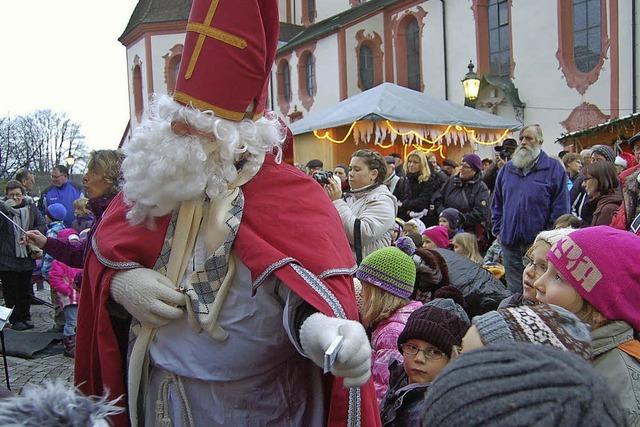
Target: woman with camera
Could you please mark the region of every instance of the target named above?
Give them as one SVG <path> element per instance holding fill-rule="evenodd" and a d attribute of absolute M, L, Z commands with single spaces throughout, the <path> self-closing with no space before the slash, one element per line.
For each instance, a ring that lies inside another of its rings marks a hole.
<path fill-rule="evenodd" d="M 386 163 L 384 159 L 378 152 L 368 149 L 362 149 L 353 153 L 349 166 L 348 179 L 351 191 L 344 200 L 340 184 L 331 180 L 324 186 L 342 220 L 346 234 L 359 265 L 361 259 L 377 249 L 390 245 L 392 230 L 394 225 L 397 208 L 396 199 L 383 183 L 386 176 Z"/>

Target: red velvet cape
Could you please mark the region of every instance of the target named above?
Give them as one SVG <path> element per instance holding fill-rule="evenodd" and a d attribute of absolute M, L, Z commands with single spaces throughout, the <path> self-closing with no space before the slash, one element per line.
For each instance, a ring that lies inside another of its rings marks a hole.
<path fill-rule="evenodd" d="M 233 250 L 250 270 L 254 281 L 264 273 L 271 271 L 297 294 L 322 313 L 336 317 L 336 312 L 349 319 L 358 320 L 358 313 L 351 278 L 347 272 L 355 263 L 338 214 L 320 185 L 290 165 L 274 163 L 273 156 L 267 156 L 263 167 L 253 179 L 242 187 L 245 203 L 242 219 Z M 157 219 L 155 230 L 128 224 L 126 218 L 127 207 L 122 195 L 118 195 L 108 208 L 95 234 L 96 250 L 90 250 L 87 257 L 79 307 L 75 372 L 75 381 L 84 393 L 97 396 L 108 390 L 111 398 L 125 394 L 125 376 L 116 339 L 107 309 L 110 281 L 118 270 L 141 266 L 152 268 L 160 253 L 170 216 Z M 342 387 L 342 379 L 326 375 L 327 386 L 331 388 L 331 399 L 329 403 L 328 426 L 343 426 L 347 424 L 348 391 Z M 361 390 L 361 426 L 380 426 L 380 421 L 373 384 L 370 380 Z M 311 280 L 285 260 L 294 259 L 297 264 L 317 276 L 323 273 L 330 275 L 320 281 Z M 127 426 L 126 417 L 115 417 L 116 426 Z M 335 297 L 326 297 L 326 290 Z M 335 274 L 336 269 L 344 273 Z"/>

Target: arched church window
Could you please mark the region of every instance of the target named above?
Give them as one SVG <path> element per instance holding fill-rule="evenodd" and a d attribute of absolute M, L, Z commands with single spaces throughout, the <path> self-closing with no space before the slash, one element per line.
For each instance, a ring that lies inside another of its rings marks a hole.
<path fill-rule="evenodd" d="M 418 23 L 416 19 L 411 19 L 407 24 L 405 37 L 406 35 L 407 87 L 416 90 L 421 90 L 421 81 L 420 62 L 421 58 L 420 51 L 420 31 Z"/>
<path fill-rule="evenodd" d="M 601 38 L 602 34 L 601 25 L 601 0 L 573 0 L 573 54 L 576 67 L 578 71 L 586 73 L 594 69 L 598 64 L 600 60 L 602 42 Z"/>
<path fill-rule="evenodd" d="M 362 90 L 366 90 L 371 88 L 374 84 L 374 60 L 373 53 L 370 47 L 365 44 L 359 47 L 358 64 L 358 69 Z"/>
<path fill-rule="evenodd" d="M 315 61 L 313 55 L 309 53 L 305 58 L 305 78 L 307 95 L 313 97 L 316 92 L 316 82 Z"/>

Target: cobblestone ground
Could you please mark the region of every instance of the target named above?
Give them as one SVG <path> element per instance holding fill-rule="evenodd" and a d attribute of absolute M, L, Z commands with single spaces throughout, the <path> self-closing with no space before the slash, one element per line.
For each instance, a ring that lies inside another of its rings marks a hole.
<path fill-rule="evenodd" d="M 47 380 L 54 380 L 58 378 L 71 382 L 73 377 L 73 359 L 64 356 L 61 343 L 49 347 L 44 351 L 35 355 L 34 359 L 24 359 L 11 356 L 7 357 L 11 390 L 19 393 L 26 384 L 40 384 Z M 35 327 L 33 331 L 44 332 L 53 326 L 53 310 L 45 305 L 33 305 L 31 309 L 32 319 Z M 44 290 L 36 290 L 36 296 L 48 302 L 50 298 L 48 286 Z M 6 382 L 3 367 L 0 367 L 0 385 L 6 386 Z"/>

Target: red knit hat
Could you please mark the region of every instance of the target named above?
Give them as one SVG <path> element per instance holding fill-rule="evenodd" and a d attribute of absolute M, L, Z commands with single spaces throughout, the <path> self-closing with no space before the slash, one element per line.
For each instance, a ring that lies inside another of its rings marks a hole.
<path fill-rule="evenodd" d="M 204 111 L 211 110 L 218 116 L 230 120 L 239 121 L 243 119 L 249 110 L 248 116 L 255 120 L 262 116 L 265 107 L 267 87 L 277 45 L 279 30 L 278 5 L 276 0 L 240 0 L 228 1 L 194 0 L 191 8 L 180 69 L 173 98 L 177 101 Z"/>
<path fill-rule="evenodd" d="M 640 266 L 635 258 L 640 251 L 640 237 L 628 232 L 605 226 L 597 226 L 577 230 L 556 243 L 547 254 L 547 258 L 567 282 L 579 293 L 581 297 L 591 304 L 609 320 L 620 320 L 628 322 L 636 331 L 640 330 Z"/>
<path fill-rule="evenodd" d="M 446 227 L 442 226 L 433 226 L 426 229 L 422 234 L 422 235 L 427 237 L 440 248 L 444 248 L 445 249 L 449 247 L 449 242 L 448 231 Z"/>

